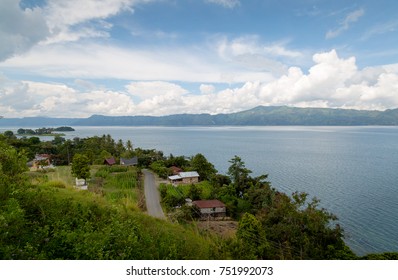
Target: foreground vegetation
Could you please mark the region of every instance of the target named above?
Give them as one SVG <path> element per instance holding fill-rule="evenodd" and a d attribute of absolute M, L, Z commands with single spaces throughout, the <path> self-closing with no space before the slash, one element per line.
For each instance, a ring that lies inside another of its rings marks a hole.
<path fill-rule="evenodd" d="M 1 164 L 0 199 L 0 226 L 2 230 L 0 234 L 0 259 L 201 259 L 222 258 L 213 241 L 204 236 L 198 235 L 195 231 L 149 217 L 133 207 L 127 207 L 118 200 L 123 200 L 122 195 L 113 195 L 116 191 L 107 188 L 114 188 L 111 181 L 106 182 L 105 195 L 84 191 L 77 191 L 69 187 L 62 182 L 55 183 L 51 181 L 35 184 L 30 183 L 25 172 L 26 158 L 7 145 L 1 142 L 0 151 Z M 130 185 L 121 188 L 135 188 L 138 186 Z M 124 172 L 128 176 L 132 176 L 129 172 Z M 123 180 L 115 176 L 116 180 Z"/>
<path fill-rule="evenodd" d="M 172 156 L 166 157 L 160 152 L 153 150 L 132 149 L 131 143 L 124 144 L 107 136 L 73 140 L 55 139 L 51 142 L 42 142 L 35 139 L 17 139 L 9 135 L 0 135 L 0 235 L 0 259 L 355 259 L 359 258 L 344 244 L 344 232 L 337 223 L 336 217 L 319 206 L 319 200 L 309 199 L 306 193 L 295 193 L 290 196 L 273 189 L 266 175 L 253 178 L 242 160 L 236 156 L 229 161 L 231 165 L 226 175 L 218 174 L 213 165 L 199 154 L 189 158 Z M 166 185 L 161 186 L 163 202 L 170 213 L 174 213 L 173 223 L 152 218 L 144 214 L 140 176 L 140 167 L 150 167 L 164 177 L 168 175 L 170 166 L 178 166 L 186 170 L 197 170 L 203 180 L 199 185 L 187 185 L 176 188 Z M 235 235 L 223 238 L 200 231 L 195 226 L 195 214 L 183 205 L 186 197 L 194 199 L 219 199 L 227 205 L 228 215 L 239 222 Z M 89 191 L 79 191 L 72 187 L 74 180 L 71 166 L 58 166 L 54 172 L 27 172 L 26 162 L 35 153 L 50 153 L 59 162 L 65 162 L 83 154 L 91 165 L 86 179 L 90 179 Z M 102 166 L 103 158 L 109 156 L 139 156 L 139 167 Z M 366 255 L 363 259 L 398 259 L 396 253 Z"/>

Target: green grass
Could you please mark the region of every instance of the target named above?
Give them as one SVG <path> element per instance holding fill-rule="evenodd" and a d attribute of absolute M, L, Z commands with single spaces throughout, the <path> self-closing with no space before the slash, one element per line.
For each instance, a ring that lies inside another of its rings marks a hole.
<path fill-rule="evenodd" d="M 175 196 L 179 197 L 183 196 L 184 198 L 189 197 L 189 190 L 191 186 L 190 184 L 188 185 L 180 185 L 176 186 L 176 187 L 170 184 L 168 184 L 163 187 L 167 189 L 167 193 L 169 193 Z M 206 181 L 202 181 L 202 182 L 196 184 L 197 187 L 201 189 L 202 193 L 201 192 L 200 198 L 204 200 L 213 198 L 212 197 L 213 189 L 213 187 L 210 182 Z"/>
<path fill-rule="evenodd" d="M 92 177 L 88 180 L 89 190 L 102 195 L 108 200 L 119 204 L 133 210 L 138 210 L 138 203 L 140 199 L 140 192 L 138 188 L 138 176 L 137 169 L 117 166 L 111 167 L 99 165 L 92 165 L 90 172 Z M 54 171 L 45 173 L 39 172 L 29 172 L 30 181 L 34 184 L 44 184 L 47 186 L 55 188 L 73 188 L 75 185 L 75 178 L 71 173 L 71 166 L 57 166 Z"/>
<path fill-rule="evenodd" d="M 127 208 L 134 210 L 139 210 L 140 191 L 138 187 L 139 182 L 138 177 L 138 172 L 136 168 L 131 168 L 116 166 L 112 167 L 104 166 L 100 166 L 94 173 L 92 181 L 96 184 L 95 188 L 101 192 L 104 197 L 108 200 L 118 204 L 122 205 Z"/>
<path fill-rule="evenodd" d="M 55 172 L 50 172 L 46 173 L 47 176 L 49 181 L 58 181 L 63 182 L 66 186 L 70 186 L 71 187 L 75 185 L 75 178 L 71 173 L 71 166 L 57 166 L 54 171 Z"/>

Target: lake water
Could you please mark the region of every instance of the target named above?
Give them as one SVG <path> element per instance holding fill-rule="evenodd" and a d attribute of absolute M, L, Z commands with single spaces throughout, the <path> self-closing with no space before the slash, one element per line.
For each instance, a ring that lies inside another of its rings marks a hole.
<path fill-rule="evenodd" d="M 248 168 L 253 171 L 253 175 L 268 174 L 273 187 L 289 194 L 295 191 L 303 191 L 322 200 L 320 205 L 338 216 L 340 223 L 345 231 L 347 244 L 359 255 L 375 252 L 398 251 L 398 127 L 75 127 L 76 131 L 67 133 L 68 138 L 110 134 L 114 139 L 131 140 L 135 147 L 160 150 L 167 154 L 190 156 L 200 152 L 213 163 L 220 173 L 226 173 L 229 166 L 228 161 L 235 155 L 240 156 Z"/>

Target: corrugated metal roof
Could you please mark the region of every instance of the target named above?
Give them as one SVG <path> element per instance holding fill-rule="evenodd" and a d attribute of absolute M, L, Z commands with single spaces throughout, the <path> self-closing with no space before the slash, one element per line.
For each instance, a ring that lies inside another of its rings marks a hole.
<path fill-rule="evenodd" d="M 171 180 L 178 180 L 182 178 L 178 175 L 175 175 L 167 177 Z"/>
<path fill-rule="evenodd" d="M 136 157 L 132 157 L 134 158 L 120 158 L 120 164 L 123 165 L 128 166 L 133 165 L 137 165 L 138 163 L 138 158 Z"/>
<path fill-rule="evenodd" d="M 199 177 L 199 175 L 196 171 L 192 171 L 190 172 L 180 172 L 178 175 L 182 178 L 188 178 L 195 177 Z"/>
<path fill-rule="evenodd" d="M 195 171 L 192 171 L 188 172 L 181 172 L 177 175 L 169 176 L 168 178 L 171 180 L 177 180 L 185 178 L 188 178 L 199 177 L 199 174 Z"/>

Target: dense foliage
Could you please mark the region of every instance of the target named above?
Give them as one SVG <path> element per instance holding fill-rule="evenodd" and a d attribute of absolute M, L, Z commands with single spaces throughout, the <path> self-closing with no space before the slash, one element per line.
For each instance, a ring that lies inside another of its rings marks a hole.
<path fill-rule="evenodd" d="M 31 185 L 25 176 L 21 175 L 25 169 L 26 158 L 10 146 L 0 142 L 1 175 L 0 220 L 0 259 L 207 259 L 223 257 L 218 252 L 212 241 L 180 226 L 157 220 L 125 207 L 120 203 L 113 202 L 100 195 L 85 191 L 81 192 L 65 187 L 62 183 Z M 109 188 L 116 186 L 111 182 L 107 182 Z M 133 188 L 133 185 L 127 185 L 120 188 Z M 121 176 L 130 176 L 128 172 L 123 172 Z M 119 183 L 124 179 L 116 177 Z"/>
<path fill-rule="evenodd" d="M 21 128 L 17 130 L 17 134 L 22 135 L 53 135 L 53 132 L 58 132 L 73 131 L 75 130 L 71 127 L 63 126 L 62 127 L 52 128 L 45 128 L 31 129 L 27 129 Z"/>
<path fill-rule="evenodd" d="M 236 238 L 230 241 L 229 249 L 232 258 L 281 259 L 352 259 L 356 257 L 352 251 L 345 245 L 343 231 L 336 222 L 337 218 L 325 210 L 319 207 L 319 201 L 314 198 L 308 203 L 307 199 L 308 195 L 304 193 L 294 193 L 291 197 L 272 188 L 270 183 L 266 181 L 267 175 L 256 177 L 251 177 L 251 170 L 247 169 L 244 163 L 240 157 L 236 156 L 230 160 L 231 165 L 228 170 L 228 176 L 219 175 L 213 176 L 210 181 L 204 181 L 197 185 L 162 185 L 160 189 L 162 200 L 168 210 L 175 213 L 184 212 L 177 217 L 192 218 L 183 206 L 186 198 L 194 199 L 219 199 L 227 205 L 229 215 L 240 221 Z"/>
<path fill-rule="evenodd" d="M 90 169 L 89 160 L 87 156 L 86 155 L 76 154 L 75 154 L 73 158 L 72 167 L 72 173 L 76 178 L 80 178 L 85 180 L 89 178 L 90 176 Z"/>

